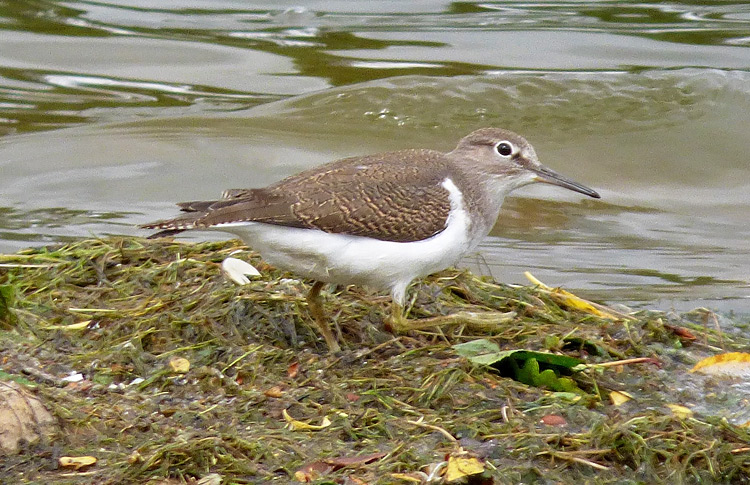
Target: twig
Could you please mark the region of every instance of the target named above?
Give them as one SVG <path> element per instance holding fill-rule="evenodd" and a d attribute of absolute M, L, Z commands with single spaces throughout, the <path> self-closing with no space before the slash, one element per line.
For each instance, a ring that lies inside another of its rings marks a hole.
<path fill-rule="evenodd" d="M 546 455 L 550 456 L 554 458 L 558 458 L 569 461 L 575 462 L 586 465 L 599 470 L 609 470 L 609 467 L 600 464 L 586 459 L 575 456 L 572 456 L 566 453 L 560 452 L 544 451 L 537 454 L 537 456 Z"/>
<path fill-rule="evenodd" d="M 644 363 L 651 363 L 657 365 L 662 364 L 657 360 L 650 357 L 642 357 L 640 358 L 635 358 L 601 363 L 593 364 L 592 363 L 591 367 L 610 367 L 615 366 L 635 364 Z"/>
<path fill-rule="evenodd" d="M 420 417 L 418 421 L 407 420 L 405 421 L 409 424 L 426 428 L 434 430 L 439 432 L 453 442 L 457 444 L 458 440 L 446 430 L 438 426 L 428 424 L 423 422 L 424 417 Z"/>

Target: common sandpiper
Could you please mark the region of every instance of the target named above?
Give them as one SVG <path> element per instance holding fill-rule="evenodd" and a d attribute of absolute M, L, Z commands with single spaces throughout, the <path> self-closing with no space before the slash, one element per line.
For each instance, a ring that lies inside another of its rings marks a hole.
<path fill-rule="evenodd" d="M 595 198 L 601 197 L 594 190 L 571 180 L 542 165 L 530 143 L 519 135 L 505 129 L 485 128 L 473 132 L 461 139 L 454 150 L 447 153 L 426 149 L 410 149 L 341 159 L 294 175 L 264 188 L 226 190 L 218 200 L 185 202 L 177 204 L 185 214 L 175 218 L 151 222 L 140 227 L 161 230 L 151 237 L 171 235 L 187 230 L 219 230 L 237 235 L 271 264 L 314 281 L 307 298 L 311 313 L 331 352 L 340 349 L 324 314 L 320 293 L 325 283 L 364 285 L 390 291 L 393 300 L 391 324 L 397 331 L 456 321 L 457 315 L 413 320 L 405 319 L 404 310 L 406 290 L 412 281 L 454 265 L 465 255 L 474 251 L 496 222 L 504 197 L 514 189 L 537 182 L 552 184 Z"/>

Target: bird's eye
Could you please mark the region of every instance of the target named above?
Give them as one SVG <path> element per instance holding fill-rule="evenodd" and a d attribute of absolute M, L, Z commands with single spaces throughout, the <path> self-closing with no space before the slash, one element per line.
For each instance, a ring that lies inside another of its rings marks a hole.
<path fill-rule="evenodd" d="M 506 141 L 502 141 L 495 146 L 496 150 L 500 155 L 504 157 L 508 157 L 513 154 L 514 148 L 511 143 Z"/>

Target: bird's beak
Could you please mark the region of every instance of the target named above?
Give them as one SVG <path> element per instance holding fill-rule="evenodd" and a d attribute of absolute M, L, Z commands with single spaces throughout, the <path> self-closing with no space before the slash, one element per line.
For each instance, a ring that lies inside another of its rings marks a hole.
<path fill-rule="evenodd" d="M 530 169 L 535 175 L 538 182 L 546 183 L 559 186 L 597 199 L 601 197 L 597 192 L 583 185 L 571 180 L 544 166 L 540 166 Z"/>

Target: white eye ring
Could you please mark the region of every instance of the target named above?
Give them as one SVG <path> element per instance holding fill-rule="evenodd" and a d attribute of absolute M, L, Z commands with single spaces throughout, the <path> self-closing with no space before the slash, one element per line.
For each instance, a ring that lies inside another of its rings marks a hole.
<path fill-rule="evenodd" d="M 509 158 L 516 153 L 516 148 L 511 142 L 507 141 L 500 141 L 495 145 L 495 149 L 497 153 L 501 156 L 505 158 Z"/>

